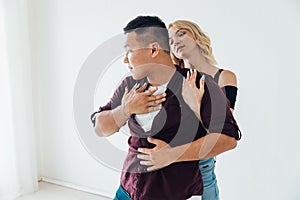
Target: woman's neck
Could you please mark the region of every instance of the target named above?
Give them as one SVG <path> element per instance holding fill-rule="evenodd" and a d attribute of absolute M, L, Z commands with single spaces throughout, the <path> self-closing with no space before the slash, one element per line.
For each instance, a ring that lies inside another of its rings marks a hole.
<path fill-rule="evenodd" d="M 197 69 L 197 71 L 202 72 L 208 74 L 212 76 L 214 76 L 216 72 L 217 72 L 219 68 L 209 63 L 208 62 L 205 57 L 201 54 L 200 49 L 197 49 L 189 58 L 184 60 L 185 64 L 186 67 L 193 68 Z"/>

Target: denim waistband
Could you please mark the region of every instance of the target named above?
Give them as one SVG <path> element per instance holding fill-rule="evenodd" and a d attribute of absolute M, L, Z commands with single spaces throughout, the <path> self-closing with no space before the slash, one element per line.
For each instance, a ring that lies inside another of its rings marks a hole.
<path fill-rule="evenodd" d="M 130 200 L 130 197 L 124 190 L 120 185 L 116 193 L 116 195 L 114 199 L 115 200 Z"/>
<path fill-rule="evenodd" d="M 210 164 L 208 163 L 215 162 L 215 158 L 213 157 L 211 158 L 209 158 L 204 160 L 200 160 L 199 163 L 201 165 Z"/>

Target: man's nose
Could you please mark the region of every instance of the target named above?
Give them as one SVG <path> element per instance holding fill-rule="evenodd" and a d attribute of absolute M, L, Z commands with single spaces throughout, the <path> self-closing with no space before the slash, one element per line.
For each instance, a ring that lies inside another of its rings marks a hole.
<path fill-rule="evenodd" d="M 124 63 L 128 63 L 128 58 L 127 54 L 126 54 L 123 60 Z"/>

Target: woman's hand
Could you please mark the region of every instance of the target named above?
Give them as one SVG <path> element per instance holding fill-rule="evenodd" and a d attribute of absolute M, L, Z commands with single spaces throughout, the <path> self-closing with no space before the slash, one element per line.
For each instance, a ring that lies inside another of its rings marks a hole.
<path fill-rule="evenodd" d="M 154 148 L 138 148 L 138 151 L 141 153 L 137 155 L 137 158 L 141 160 L 140 163 L 142 165 L 149 166 L 146 171 L 153 171 L 167 166 L 171 164 L 176 161 L 176 159 L 181 155 L 173 151 L 173 149 L 165 142 L 161 140 L 149 137 L 147 138 L 149 142 L 156 145 Z"/>
<path fill-rule="evenodd" d="M 200 120 L 201 120 L 200 113 L 201 104 L 204 93 L 204 89 L 205 75 L 202 76 L 199 82 L 200 84 L 200 88 L 198 89 L 196 85 L 196 80 L 197 72 L 194 68 L 194 70 L 191 69 L 187 74 L 187 76 L 182 85 L 182 94 L 183 98 L 186 103 L 194 112 L 199 119 Z"/>

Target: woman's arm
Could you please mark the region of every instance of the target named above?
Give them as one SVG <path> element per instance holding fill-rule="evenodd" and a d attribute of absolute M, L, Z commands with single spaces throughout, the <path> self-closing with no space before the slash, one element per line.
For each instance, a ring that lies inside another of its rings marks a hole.
<path fill-rule="evenodd" d="M 237 96 L 237 79 L 236 75 L 232 72 L 228 70 L 224 70 L 220 75 L 219 83 L 218 84 L 224 91 L 226 96 L 230 103 L 230 109 L 233 113 L 234 109 Z"/>
<path fill-rule="evenodd" d="M 212 133 L 190 143 L 174 147 L 169 147 L 171 146 L 161 140 L 152 138 L 148 138 L 148 142 L 152 143 L 157 146 L 151 149 L 149 148 L 139 148 L 138 151 L 143 154 L 140 154 L 136 157 L 142 160 L 139 162 L 143 165 L 149 166 L 146 171 L 151 171 L 159 169 L 167 166 L 173 163 L 178 162 L 201 160 L 213 157 L 229 150 L 233 149 L 237 146 L 237 142 L 235 138 L 228 136 L 224 134 L 216 133 Z"/>
<path fill-rule="evenodd" d="M 208 125 L 212 125 L 208 128 L 210 129 L 209 134 L 194 141 L 180 146 L 173 147 L 161 140 L 152 138 L 148 138 L 148 141 L 156 145 L 154 148 L 139 148 L 138 151 L 143 154 L 138 154 L 138 158 L 141 159 L 141 164 L 148 166 L 148 171 L 155 170 L 170 165 L 171 163 L 178 162 L 201 160 L 215 156 L 227 151 L 233 149 L 237 146 L 237 141 L 239 138 L 239 129 L 235 123 L 231 113 L 226 105 L 226 99 L 219 87 L 211 80 L 207 80 L 209 85 L 210 94 L 209 99 L 210 104 L 207 104 L 208 97 L 202 99 L 204 94 L 201 95 L 200 90 L 190 81 L 197 73 L 191 73 L 184 82 L 186 89 L 183 89 L 183 97 L 185 92 L 187 94 L 184 100 L 200 119 L 203 126 Z M 202 121 L 200 116 L 203 114 L 211 119 L 204 118 Z M 212 107 L 214 105 L 214 114 L 210 115 Z M 201 83 L 204 87 L 204 83 L 203 79 Z M 200 109 L 202 104 L 203 109 Z M 217 110 L 221 108 L 221 111 Z M 223 121 L 219 119 L 225 119 Z"/>

